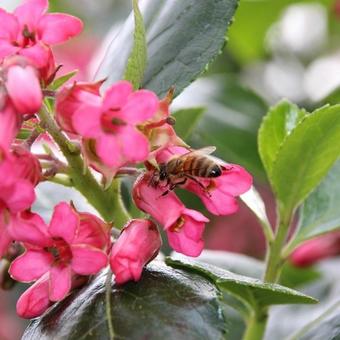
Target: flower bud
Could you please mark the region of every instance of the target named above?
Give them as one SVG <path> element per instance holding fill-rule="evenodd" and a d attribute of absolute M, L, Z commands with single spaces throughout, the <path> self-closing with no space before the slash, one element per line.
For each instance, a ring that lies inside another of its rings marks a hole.
<path fill-rule="evenodd" d="M 42 104 L 43 97 L 38 76 L 37 71 L 34 67 L 28 64 L 20 58 L 16 63 L 14 62 L 8 65 L 5 71 L 7 75 L 5 85 L 9 96 L 16 110 L 20 114 L 33 114 L 39 111 Z"/>
<path fill-rule="evenodd" d="M 157 256 L 162 243 L 159 232 L 155 224 L 151 220 L 136 219 L 129 222 L 122 232 L 115 244 L 113 245 L 110 257 L 110 265 L 112 270 L 115 275 L 115 279 L 118 284 L 122 284 L 130 280 L 137 281 L 141 278 L 142 271 L 144 266 Z"/>
<path fill-rule="evenodd" d="M 16 309 L 17 313 L 20 317 L 30 319 L 41 315 L 52 303 L 49 298 L 49 278 L 47 273 L 37 281 L 21 295 L 17 302 Z"/>
<path fill-rule="evenodd" d="M 339 232 L 335 233 L 331 233 L 305 242 L 301 245 L 296 248 L 291 255 L 290 260 L 295 267 L 306 267 L 314 264 L 323 259 L 338 255 L 340 254 L 340 233 Z"/>

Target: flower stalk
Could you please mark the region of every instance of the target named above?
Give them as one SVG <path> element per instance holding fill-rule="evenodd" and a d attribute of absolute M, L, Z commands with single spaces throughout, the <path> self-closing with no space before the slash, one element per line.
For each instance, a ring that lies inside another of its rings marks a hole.
<path fill-rule="evenodd" d="M 265 270 L 263 278 L 264 281 L 270 283 L 277 283 L 280 279 L 282 267 L 284 263 L 284 259 L 282 256 L 282 251 L 284 247 L 293 214 L 290 210 L 286 210 L 280 205 L 279 210 L 277 226 L 274 238 L 273 240 L 269 241 L 268 245 Z M 249 318 L 243 340 L 259 340 L 263 339 L 265 332 L 268 319 L 268 312 L 266 307 L 259 311 L 255 311 Z"/>

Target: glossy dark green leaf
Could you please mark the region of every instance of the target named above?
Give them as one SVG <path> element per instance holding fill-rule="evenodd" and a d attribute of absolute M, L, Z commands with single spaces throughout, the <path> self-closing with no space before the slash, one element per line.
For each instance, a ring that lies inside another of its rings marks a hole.
<path fill-rule="evenodd" d="M 272 169 L 271 180 L 274 190 L 281 204 L 286 211 L 293 211 L 320 182 L 330 169 L 337 159 L 340 153 L 340 105 L 335 105 L 322 108 L 304 117 L 296 127 L 287 137 L 279 150 L 274 164 Z"/>
<path fill-rule="evenodd" d="M 172 115 L 176 120 L 175 126 L 175 130 L 179 137 L 180 137 L 185 140 L 189 138 L 199 121 L 202 117 L 205 110 L 205 109 L 201 107 L 196 107 L 198 108 L 191 108 L 179 110 L 174 112 Z"/>
<path fill-rule="evenodd" d="M 284 304 L 315 303 L 318 301 L 311 297 L 291 289 L 277 284 L 265 283 L 259 280 L 233 273 L 211 265 L 200 263 L 196 261 L 182 260 L 175 260 L 168 257 L 166 263 L 176 268 L 185 269 L 191 272 L 198 273 L 204 275 L 215 283 L 220 289 L 225 290 L 231 293 L 242 301 L 247 301 L 249 305 L 255 308 L 278 304 Z"/>
<path fill-rule="evenodd" d="M 131 282 L 121 286 L 113 286 L 111 303 L 113 327 L 116 339 L 168 339 L 172 340 L 183 339 L 221 339 L 226 326 L 219 303 L 219 293 L 215 286 L 205 278 L 196 274 L 190 274 L 182 270 L 176 270 L 157 262 L 152 262 L 143 273 L 142 280 L 136 283 Z M 65 339 L 71 340 L 88 339 L 109 339 L 105 308 L 105 275 L 100 275 L 88 286 L 70 296 L 30 324 L 23 337 L 24 340 Z"/>
<path fill-rule="evenodd" d="M 177 95 L 204 71 L 206 67 L 218 54 L 225 44 L 226 32 L 237 7 L 237 0 L 157 0 L 144 0 L 139 3 L 145 24 L 148 55 L 148 64 L 141 87 L 153 90 L 160 96 L 164 96 L 171 86 L 175 86 Z M 104 86 L 108 86 L 122 78 L 128 58 L 132 49 L 134 24 L 131 14 L 119 32 L 114 38 L 108 49 L 103 61 L 97 73 L 97 79 L 108 78 Z"/>
<path fill-rule="evenodd" d="M 264 118 L 258 133 L 258 145 L 261 158 L 269 179 L 271 176 L 272 168 L 277 156 L 278 151 L 285 139 L 295 127 L 300 120 L 307 114 L 303 109 L 300 109 L 295 105 L 286 100 L 283 100 L 272 107 Z"/>
<path fill-rule="evenodd" d="M 297 232 L 295 238 L 290 247 L 293 248 L 298 244 L 308 239 L 330 232 L 340 229 L 340 161 L 337 161 L 324 179 L 320 184 L 309 196 L 304 203 L 300 210 L 300 217 Z"/>
<path fill-rule="evenodd" d="M 133 0 L 134 24 L 135 25 L 133 38 L 134 40 L 132 50 L 129 58 L 127 64 L 124 76 L 124 79 L 130 81 L 133 85 L 134 89 L 138 89 L 142 81 L 145 70 L 147 63 L 147 50 L 145 34 L 145 29 L 144 25 L 143 18 L 139 9 L 138 4 L 138 0 Z"/>

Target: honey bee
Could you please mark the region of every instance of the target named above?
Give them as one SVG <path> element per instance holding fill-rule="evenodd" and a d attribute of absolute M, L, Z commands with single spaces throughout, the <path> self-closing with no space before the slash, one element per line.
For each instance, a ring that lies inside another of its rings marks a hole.
<path fill-rule="evenodd" d="M 224 165 L 222 165 L 220 160 L 210 155 L 212 153 L 217 149 L 213 146 L 209 146 L 204 148 L 190 151 L 182 155 L 177 155 L 173 157 L 166 163 L 159 164 L 159 170 L 156 170 L 153 177 L 152 182 L 155 185 L 162 181 L 166 181 L 166 186 L 168 186 L 168 190 L 161 195 L 164 196 L 170 191 L 174 190 L 177 186 L 185 184 L 188 179 L 190 179 L 197 183 L 206 193 L 207 191 L 205 187 L 197 178 L 213 178 L 221 176 L 224 169 L 226 169 Z"/>

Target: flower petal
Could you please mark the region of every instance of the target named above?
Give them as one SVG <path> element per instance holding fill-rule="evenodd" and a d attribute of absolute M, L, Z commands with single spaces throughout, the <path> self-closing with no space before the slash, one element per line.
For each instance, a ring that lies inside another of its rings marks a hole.
<path fill-rule="evenodd" d="M 39 21 L 37 29 L 38 36 L 44 43 L 49 44 L 55 44 L 64 42 L 73 37 L 77 35 L 81 32 L 83 28 L 83 24 L 81 20 L 71 15 L 59 13 L 45 14 Z"/>
<path fill-rule="evenodd" d="M 41 76 L 46 82 L 51 75 L 55 69 L 55 64 L 54 57 L 52 51 L 50 47 L 42 43 L 38 43 L 30 47 L 19 50 L 18 54 L 27 58 L 34 63 L 34 66 L 38 68 Z"/>
<path fill-rule="evenodd" d="M 133 93 L 129 96 L 127 104 L 122 108 L 121 114 L 128 123 L 134 125 L 145 121 L 151 118 L 155 115 L 157 111 L 159 106 L 159 102 L 157 97 L 152 91 L 146 90 L 140 90 Z"/>
<path fill-rule="evenodd" d="M 96 140 L 96 151 L 98 156 L 99 156 L 103 163 L 110 167 L 117 167 L 117 168 L 123 165 L 124 161 L 122 157 L 120 145 L 118 143 L 116 137 L 109 135 L 104 135 L 102 136 Z"/>
<path fill-rule="evenodd" d="M 252 177 L 245 169 L 238 165 L 234 164 L 230 164 L 231 169 L 224 170 L 222 175 L 216 178 L 216 184 L 220 190 L 233 196 L 238 196 L 244 193 L 249 190 L 252 184 Z"/>
<path fill-rule="evenodd" d="M 208 211 L 215 215 L 219 216 L 232 214 L 238 211 L 238 203 L 236 199 L 232 196 L 222 191 L 220 187 L 216 187 L 209 191 L 209 193 L 202 190 L 201 186 L 197 183 L 193 181 L 188 181 L 184 187 L 185 189 L 194 193 L 201 199 Z M 211 181 L 215 182 L 217 180 L 213 179 Z"/>
<path fill-rule="evenodd" d="M 152 179 L 152 174 L 148 173 L 140 176 L 136 181 L 133 188 L 133 198 L 136 205 L 139 209 L 149 214 L 166 229 L 175 223 L 180 217 L 182 212 L 185 208 L 183 204 L 173 191 L 172 191 L 165 195 L 163 195 L 166 190 L 159 185 L 155 186 L 151 185 Z"/>
<path fill-rule="evenodd" d="M 66 202 L 61 202 L 55 207 L 53 215 L 50 224 L 49 229 L 49 233 L 54 237 L 59 237 L 63 239 L 68 243 L 71 244 L 75 236 L 79 223 L 79 219 L 77 214 Z"/>
<path fill-rule="evenodd" d="M 12 217 L 11 221 L 8 227 L 10 235 L 17 241 L 23 242 L 42 247 L 50 246 L 52 241 L 49 237 L 47 230 L 47 226 L 40 216 L 36 214 L 28 212 L 23 212 L 18 216 Z"/>
<path fill-rule="evenodd" d="M 35 31 L 36 26 L 41 16 L 47 11 L 48 7 L 48 0 L 27 0 L 20 6 L 18 6 L 14 12 L 14 14 L 18 20 L 22 29 L 23 29 L 26 24 L 30 31 Z"/>
<path fill-rule="evenodd" d="M 3 212 L 0 212 L 0 258 L 2 258 L 7 251 L 9 246 L 13 240 L 11 236 L 9 235 L 7 226 L 4 220 L 5 219 L 5 215 L 4 217 Z"/>
<path fill-rule="evenodd" d="M 78 244 L 80 245 L 72 245 L 71 248 L 72 254 L 73 254 L 71 266 L 74 272 L 81 275 L 93 275 L 97 273 L 106 266 L 108 262 L 108 258 L 105 252 L 99 249 L 86 245 Z"/>
<path fill-rule="evenodd" d="M 122 259 L 117 259 L 114 263 L 114 265 L 112 261 L 111 263 L 111 267 L 113 272 L 115 276 L 115 280 L 117 284 L 123 284 L 131 280 L 135 281 L 136 282 L 140 280 L 142 273 L 144 265 L 143 264 L 139 259 L 132 260 Z"/>
<path fill-rule="evenodd" d="M 59 301 L 63 299 L 69 292 L 71 288 L 71 266 L 54 266 L 50 269 L 49 290 L 49 297 L 51 301 Z"/>
<path fill-rule="evenodd" d="M 72 118 L 73 127 L 80 135 L 86 138 L 96 138 L 102 134 L 101 123 L 100 118 L 101 120 L 101 112 L 100 108 L 95 106 L 83 105 L 75 112 Z"/>
<path fill-rule="evenodd" d="M 50 253 L 43 251 L 28 250 L 22 255 L 15 259 L 12 263 L 10 267 L 9 272 L 12 278 L 18 281 L 25 282 L 30 282 L 38 279 L 46 273 L 49 269 L 53 261 L 53 257 Z"/>
<path fill-rule="evenodd" d="M 15 46 L 8 41 L 1 38 L 0 39 L 0 59 L 2 59 L 5 57 L 13 55 L 17 53 L 20 49 L 20 47 Z"/>
<path fill-rule="evenodd" d="M 117 134 L 117 138 L 118 138 L 122 147 L 124 158 L 128 163 L 136 163 L 144 161 L 148 158 L 149 152 L 149 146 L 148 139 L 141 133 L 137 131 L 134 127 L 130 126 L 126 126 L 120 130 L 119 134 Z"/>
<path fill-rule="evenodd" d="M 209 221 L 206 217 L 199 212 L 194 210 L 189 209 L 185 209 L 182 216 L 182 220 L 180 225 L 176 225 L 171 227 L 167 229 L 167 233 L 169 244 L 174 250 L 185 255 L 195 257 L 199 256 L 202 251 L 204 247 L 203 237 L 203 233 L 205 226 L 205 222 Z"/>
<path fill-rule="evenodd" d="M 13 14 L 9 13 L 4 10 L 0 8 L 0 23 L 1 21 L 0 30 L 0 39 L 2 39 L 6 40 L 10 43 L 16 40 L 19 29 L 19 24 L 16 18 Z M 2 42 L 0 40 L 0 46 Z"/>
<path fill-rule="evenodd" d="M 80 221 L 78 231 L 73 242 L 75 244 L 84 244 L 92 246 L 101 249 L 105 249 L 109 246 L 110 242 L 110 229 L 108 225 L 104 223 L 101 219 L 96 216 L 89 213 L 79 213 Z"/>
<path fill-rule="evenodd" d="M 48 274 L 46 274 L 23 293 L 20 297 L 17 302 L 16 309 L 17 313 L 20 317 L 29 319 L 40 316 L 50 305 L 51 303 L 49 299 L 49 291 Z"/>
<path fill-rule="evenodd" d="M 133 89 L 132 84 L 127 81 L 119 81 L 107 89 L 103 102 L 103 111 L 106 111 L 111 109 L 120 108 L 124 105 L 125 105 L 128 99 L 128 97 L 132 92 Z"/>
<path fill-rule="evenodd" d="M 20 126 L 20 121 L 19 117 L 14 110 L 13 106 L 7 101 L 4 108 L 0 112 L 0 146 L 6 149 L 8 149 L 11 144 L 16 136 Z"/>

